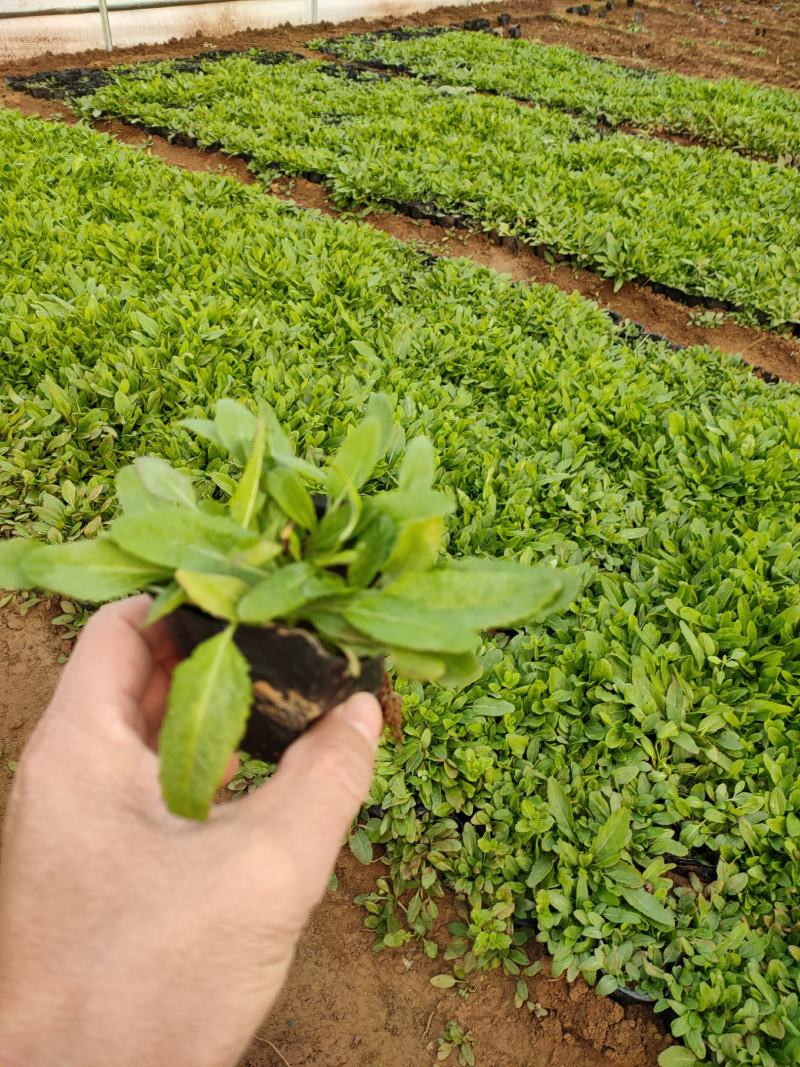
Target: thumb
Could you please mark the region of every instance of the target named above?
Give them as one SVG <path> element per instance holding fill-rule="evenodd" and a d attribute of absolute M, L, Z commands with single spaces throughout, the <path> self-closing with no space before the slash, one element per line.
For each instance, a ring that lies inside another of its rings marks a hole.
<path fill-rule="evenodd" d="M 375 697 L 367 693 L 358 693 L 332 711 L 287 749 L 274 776 L 264 787 L 241 801 L 241 806 L 249 809 L 249 815 L 269 830 L 271 839 L 291 854 L 302 882 L 302 895 L 310 894 L 315 901 L 323 892 L 346 833 L 368 793 L 373 773 L 376 749 L 383 725 L 381 710 Z"/>

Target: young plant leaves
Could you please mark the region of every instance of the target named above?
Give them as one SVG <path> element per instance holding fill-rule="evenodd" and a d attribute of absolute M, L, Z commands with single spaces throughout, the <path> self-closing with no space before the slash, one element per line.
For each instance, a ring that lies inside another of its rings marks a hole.
<path fill-rule="evenodd" d="M 134 470 L 147 492 L 158 500 L 192 508 L 196 507 L 196 499 L 192 481 L 188 476 L 177 470 L 160 457 L 138 457 L 133 464 Z"/>
<path fill-rule="evenodd" d="M 247 662 L 233 642 L 235 627 L 230 626 L 221 633 L 198 645 L 190 657 L 179 664 L 174 672 L 167 710 L 159 739 L 160 773 L 163 794 L 170 811 L 188 818 L 202 820 L 207 818 L 214 793 L 220 784 L 228 761 L 243 736 L 251 701 L 251 686 Z"/>
<path fill-rule="evenodd" d="M 28 585 L 50 590 L 80 601 L 96 603 L 118 598 L 149 587 L 169 577 L 169 570 L 131 555 L 105 537 L 84 541 L 38 547 L 23 558 L 21 566 Z"/>
<path fill-rule="evenodd" d="M 275 501 L 291 520 L 304 529 L 311 530 L 317 526 L 316 512 L 312 498 L 298 473 L 285 467 L 278 467 L 268 473 L 266 481 L 268 490 Z"/>
<path fill-rule="evenodd" d="M 251 588 L 238 603 L 237 611 L 240 621 L 256 625 L 261 625 L 274 619 L 294 614 L 306 604 L 345 591 L 344 580 L 334 574 L 320 573 L 308 562 L 298 562 L 289 564 L 274 571 Z"/>
<path fill-rule="evenodd" d="M 31 580 L 23 569 L 23 563 L 33 550 L 40 547 L 40 543 L 32 539 L 28 540 L 20 539 L 6 539 L 0 540 L 0 589 L 19 590 L 31 588 Z"/>
<path fill-rule="evenodd" d="M 229 621 L 237 621 L 237 603 L 247 590 L 247 584 L 240 579 L 229 575 L 204 573 L 178 569 L 175 573 L 175 578 L 190 601 L 212 616 Z"/>
<path fill-rule="evenodd" d="M 245 529 L 253 528 L 260 495 L 260 486 L 265 454 L 267 428 L 265 419 L 261 417 L 256 422 L 250 452 L 245 467 L 235 490 L 228 504 L 228 509 L 232 519 Z"/>
<path fill-rule="evenodd" d="M 408 445 L 399 469 L 398 486 L 401 491 L 418 491 L 431 488 L 435 472 L 435 454 L 432 442 L 428 438 L 419 436 L 413 439 Z"/>
<path fill-rule="evenodd" d="M 617 812 L 612 813 L 598 831 L 592 846 L 592 850 L 596 863 L 602 866 L 615 863 L 630 839 L 630 810 L 621 807 Z"/>
<path fill-rule="evenodd" d="M 473 630 L 446 612 L 429 610 L 425 603 L 399 599 L 379 591 L 368 590 L 356 595 L 342 607 L 342 616 L 358 630 L 377 641 L 393 646 L 423 651 L 457 653 L 472 653 L 477 643 L 476 635 Z"/>
<path fill-rule="evenodd" d="M 629 904 L 647 918 L 659 925 L 671 928 L 675 926 L 675 915 L 663 905 L 649 892 L 643 888 L 636 889 L 630 888 L 623 888 L 622 895 Z"/>
<path fill-rule="evenodd" d="M 115 520 L 110 529 L 110 536 L 119 547 L 142 559 L 165 567 L 213 573 L 237 573 L 232 556 L 251 547 L 260 540 L 258 532 L 245 530 L 231 519 L 197 510 L 184 510 L 164 506 L 141 514 L 125 515 Z"/>

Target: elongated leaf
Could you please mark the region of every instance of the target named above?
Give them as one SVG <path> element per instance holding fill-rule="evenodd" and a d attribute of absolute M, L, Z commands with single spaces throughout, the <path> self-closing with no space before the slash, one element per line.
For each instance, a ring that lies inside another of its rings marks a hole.
<path fill-rule="evenodd" d="M 32 583 L 23 567 L 24 560 L 42 543 L 32 539 L 0 539 L 0 589 L 11 590 L 24 590 L 32 587 Z"/>
<path fill-rule="evenodd" d="M 245 467 L 235 490 L 228 504 L 228 509 L 232 519 L 245 529 L 251 529 L 255 524 L 256 511 L 260 493 L 260 486 L 265 457 L 266 437 L 266 421 L 260 417 L 256 423 L 249 455 Z"/>
<path fill-rule="evenodd" d="M 571 580 L 569 575 L 549 567 L 529 567 L 507 560 L 454 560 L 434 570 L 422 573 L 412 572 L 403 575 L 385 588 L 392 597 L 426 604 L 432 610 L 449 611 L 454 623 L 479 628 L 510 625 L 546 613 L 548 605 L 561 594 L 565 584 Z"/>
<path fill-rule="evenodd" d="M 392 551 L 397 535 L 397 526 L 387 515 L 373 511 L 365 526 L 361 528 L 354 550 L 354 558 L 348 568 L 348 584 L 363 587 L 370 585 L 381 569 Z"/>
<path fill-rule="evenodd" d="M 630 838 L 630 811 L 626 808 L 622 808 L 611 814 L 598 831 L 592 846 L 592 850 L 596 862 L 601 865 L 611 864 L 616 862 Z"/>
<path fill-rule="evenodd" d="M 218 401 L 215 407 L 215 429 L 225 448 L 236 462 L 244 466 L 251 451 L 252 443 L 256 432 L 257 420 L 255 415 L 241 403 L 225 397 Z"/>
<path fill-rule="evenodd" d="M 345 584 L 341 577 L 328 573 L 320 573 L 307 562 L 296 562 L 277 569 L 255 585 L 243 596 L 238 605 L 238 616 L 241 621 L 257 625 L 292 614 L 310 602 L 334 595 L 344 590 Z"/>
<path fill-rule="evenodd" d="M 700 1062 L 690 1050 L 682 1046 L 677 1045 L 673 1045 L 661 1052 L 658 1059 L 659 1067 L 694 1067 Z"/>
<path fill-rule="evenodd" d="M 251 687 L 248 664 L 234 643 L 234 626 L 199 645 L 174 671 L 167 712 L 159 738 L 160 774 L 163 794 L 168 807 L 175 814 L 194 819 L 205 819 L 232 752 L 236 750 L 243 735 L 251 701 Z"/>
<path fill-rule="evenodd" d="M 191 511 L 164 506 L 141 514 L 124 515 L 111 525 L 110 534 L 114 542 L 126 551 L 143 559 L 166 567 L 211 573 L 236 573 L 236 565 L 231 561 L 235 554 L 253 546 L 261 539 L 255 531 L 247 531 L 227 517 L 214 515 L 198 510 Z"/>
<path fill-rule="evenodd" d="M 267 475 L 267 487 L 272 497 L 289 518 L 303 529 L 310 530 L 317 526 L 316 512 L 312 498 L 298 473 L 287 468 L 276 468 Z"/>
<path fill-rule="evenodd" d="M 446 516 L 454 511 L 455 506 L 451 498 L 444 493 L 431 489 L 400 489 L 379 494 L 372 498 L 374 506 L 390 515 L 398 524 L 425 519 L 436 516 Z"/>
<path fill-rule="evenodd" d="M 370 476 L 383 453 L 382 446 L 383 427 L 376 415 L 364 418 L 356 427 L 351 428 L 335 455 L 328 460 L 327 469 L 328 490 L 331 497 L 338 497 L 350 486 L 359 489 Z"/>
<path fill-rule="evenodd" d="M 367 865 L 371 863 L 373 858 L 372 846 L 368 836 L 363 828 L 359 828 L 349 837 L 349 845 L 352 853 L 362 864 Z"/>
<path fill-rule="evenodd" d="M 303 618 L 308 620 L 319 634 L 335 647 L 352 649 L 359 657 L 373 657 L 384 651 L 381 643 L 372 641 L 346 623 L 339 611 L 330 606 L 327 600 L 313 602 L 303 612 Z"/>
<path fill-rule="evenodd" d="M 444 517 L 435 515 L 429 518 L 414 522 L 407 523 L 400 528 L 388 557 L 381 568 L 386 579 L 394 579 L 409 571 L 420 571 L 432 566 L 441 554 L 445 528 Z"/>
<path fill-rule="evenodd" d="M 186 592 L 174 581 L 164 586 L 155 597 L 142 627 L 144 629 L 181 607 L 187 600 Z"/>
<path fill-rule="evenodd" d="M 147 491 L 154 497 L 160 500 L 192 508 L 196 507 L 196 498 L 191 478 L 174 468 L 165 460 L 155 457 L 139 457 L 134 461 L 133 468 Z"/>
<path fill-rule="evenodd" d="M 202 437 L 216 445 L 220 451 L 224 451 L 226 447 L 214 421 L 209 419 L 192 418 L 189 418 L 178 421 L 176 425 L 184 428 L 198 436 Z"/>
<path fill-rule="evenodd" d="M 326 478 L 326 472 L 296 455 L 290 440 L 282 428 L 273 408 L 266 401 L 261 401 L 259 408 L 259 414 L 265 418 L 267 425 L 267 436 L 268 452 L 274 462 L 281 468 L 292 470 L 306 480 L 316 485 L 322 485 Z"/>
<path fill-rule="evenodd" d="M 212 616 L 230 621 L 237 620 L 237 604 L 248 588 L 247 584 L 239 578 L 226 575 L 202 573 L 178 569 L 175 573 L 175 578 L 190 601 Z"/>
<path fill-rule="evenodd" d="M 387 645 L 422 651 L 458 653 L 472 653 L 477 643 L 474 631 L 462 626 L 448 613 L 429 610 L 426 604 L 397 599 L 377 591 L 368 590 L 354 596 L 342 609 L 343 617 L 358 630 L 370 637 Z"/>
<path fill-rule="evenodd" d="M 380 429 L 379 447 L 381 456 L 385 455 L 390 443 L 394 427 L 394 403 L 387 394 L 379 392 L 371 395 L 366 405 L 365 416 L 377 419 Z"/>
<path fill-rule="evenodd" d="M 147 588 L 169 576 L 168 570 L 131 555 L 103 536 L 92 540 L 61 544 L 40 546 L 25 557 L 21 565 L 30 585 L 76 599 L 91 602 L 105 602 Z"/>
<path fill-rule="evenodd" d="M 164 502 L 146 488 L 139 474 L 133 465 L 129 465 L 120 469 L 117 473 L 115 480 L 115 487 L 118 500 L 123 511 L 127 514 L 133 514 L 163 507 Z"/>
<path fill-rule="evenodd" d="M 398 486 L 401 491 L 414 491 L 430 489 L 435 473 L 435 454 L 432 442 L 427 437 L 416 437 L 408 445 L 399 469 Z"/>
<path fill-rule="evenodd" d="M 673 928 L 675 924 L 675 915 L 657 900 L 653 895 L 643 888 L 622 888 L 622 894 L 627 903 L 655 923 L 666 927 Z"/>
<path fill-rule="evenodd" d="M 570 839 L 575 839 L 575 833 L 572 815 L 571 803 L 563 786 L 556 778 L 550 777 L 547 784 L 548 806 L 550 813 L 554 818 L 560 831 Z"/>
<path fill-rule="evenodd" d="M 361 515 L 361 499 L 356 495 L 341 503 L 338 507 L 328 510 L 318 525 L 309 536 L 304 547 L 305 558 L 318 561 L 326 561 L 328 557 L 337 553 L 357 528 Z"/>

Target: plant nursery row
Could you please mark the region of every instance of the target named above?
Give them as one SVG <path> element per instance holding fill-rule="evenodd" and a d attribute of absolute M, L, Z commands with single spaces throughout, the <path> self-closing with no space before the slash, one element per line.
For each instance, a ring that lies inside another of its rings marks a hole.
<path fill-rule="evenodd" d="M 727 150 L 685 147 L 619 133 L 601 135 L 588 121 L 545 108 L 521 108 L 511 100 L 427 85 L 413 79 L 360 74 L 353 80 L 346 69 L 284 55 L 282 62 L 257 54 L 205 60 L 199 72 L 176 70 L 171 63 L 118 70 L 110 83 L 75 101 L 85 116 L 112 115 L 249 158 L 252 169 L 262 176 L 313 174 L 324 180 L 340 203 L 418 204 L 502 235 L 512 235 L 591 268 L 619 284 L 637 277 L 747 314 L 751 320 L 774 326 L 800 324 L 800 170 L 747 159 Z"/>
<path fill-rule="evenodd" d="M 800 157 L 800 97 L 793 91 L 759 85 L 736 78 L 709 80 L 666 71 L 634 68 L 595 58 L 568 48 L 542 45 L 533 40 L 500 38 L 492 34 L 434 28 L 423 30 L 382 31 L 314 41 L 315 47 L 338 58 L 365 63 L 379 68 L 412 73 L 441 85 L 466 87 L 569 111 L 615 127 L 628 124 L 642 131 L 686 135 L 713 144 L 776 160 Z"/>
<path fill-rule="evenodd" d="M 465 260 L 438 260 L 362 225 L 302 211 L 228 179 L 179 171 L 96 132 L 0 113 L 0 347 L 5 383 L 0 406 L 0 521 L 4 530 L 59 542 L 98 531 L 118 513 L 113 486 L 117 469 L 143 453 L 164 457 L 200 482 L 201 492 L 225 501 L 235 486 L 225 453 L 173 426 L 176 418 L 209 417 L 219 397 L 269 401 L 301 454 L 312 461 L 335 448 L 377 390 L 394 398 L 403 439 L 426 433 L 439 453 L 438 489 L 452 496 L 446 551 L 577 566 L 581 589 L 571 608 L 545 622 L 491 635 L 482 648 L 483 677 L 468 687 L 434 689 L 399 678 L 407 719 L 404 744 L 382 747 L 372 796 L 351 844 L 364 860 L 380 845 L 388 873 L 365 901 L 379 945 L 398 945 L 415 933 L 436 956 L 429 933 L 443 891 L 454 890 L 464 905 L 441 964 L 444 985 L 460 982 L 477 966 L 500 966 L 524 979 L 529 939 L 547 946 L 555 975 L 583 976 L 604 995 L 631 989 L 663 1011 L 678 1042 L 661 1061 L 671 1067 L 707 1062 L 788 1067 L 800 1058 L 800 932 L 795 921 L 800 839 L 799 733 L 800 395 L 791 385 L 766 386 L 738 360 L 705 348 L 678 350 L 631 335 L 579 295 L 513 282 Z M 582 226 L 580 211 L 548 170 L 567 152 L 649 168 L 682 155 L 666 145 L 594 138 L 572 117 L 520 112 L 512 102 L 450 95 L 408 82 L 349 84 L 308 63 L 283 63 L 280 76 L 248 59 L 232 59 L 198 75 L 122 77 L 87 106 L 173 127 L 251 155 L 259 172 L 319 165 L 343 197 L 422 196 L 439 175 L 461 207 L 480 213 L 516 197 L 526 218 L 546 211 Z M 735 185 L 719 187 L 704 220 L 752 197 L 784 181 L 782 173 L 723 153 L 691 154 L 719 178 L 731 167 Z M 666 271 L 680 272 L 676 213 L 694 210 L 674 199 L 680 171 L 661 183 L 631 184 L 628 194 L 663 224 L 651 250 L 669 250 Z M 748 262 L 731 235 L 707 255 L 745 277 Z M 781 244 L 771 263 L 788 262 L 791 219 L 763 215 Z M 622 207 L 605 215 L 646 245 L 647 225 Z M 529 138 L 541 147 L 536 182 L 513 164 Z M 775 287 L 752 272 L 747 283 L 760 306 L 780 307 Z M 492 178 L 483 130 L 505 176 Z"/>

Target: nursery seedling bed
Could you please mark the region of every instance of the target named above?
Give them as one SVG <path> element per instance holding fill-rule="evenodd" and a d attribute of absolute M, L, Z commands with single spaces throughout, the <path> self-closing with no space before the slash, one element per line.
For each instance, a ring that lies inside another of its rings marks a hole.
<path fill-rule="evenodd" d="M 164 70 L 131 71 L 122 79 L 75 103 L 87 114 L 111 113 L 158 133 L 170 131 L 251 159 L 254 170 L 268 177 L 278 171 L 327 181 L 340 202 L 378 200 L 449 225 L 472 225 L 526 240 L 551 255 L 589 266 L 621 281 L 632 277 L 690 305 L 747 314 L 756 321 L 800 333 L 796 289 L 792 288 L 794 231 L 800 223 L 800 176 L 796 171 L 743 160 L 725 151 L 677 148 L 657 141 L 643 147 L 621 133 L 598 139 L 586 125 L 558 114 L 536 114 L 499 98 L 453 97 L 407 80 L 370 83 L 343 82 L 303 59 L 281 65 L 279 75 L 245 57 L 212 62 L 199 76 Z"/>
<path fill-rule="evenodd" d="M 400 946 L 413 931 L 429 941 L 436 894 L 450 886 L 463 901 L 448 960 L 458 982 L 493 961 L 518 978 L 531 928 L 551 952 L 554 975 L 603 975 L 601 993 L 625 986 L 671 1002 L 680 1037 L 718 1063 L 732 1062 L 746 1033 L 752 1064 L 795 1052 L 782 1036 L 795 1024 L 795 845 L 799 642 L 796 635 L 800 501 L 800 413 L 796 388 L 781 383 L 769 388 L 722 354 L 632 339 L 589 303 L 549 287 L 522 287 L 463 261 L 429 259 L 363 226 L 311 216 L 228 180 L 182 173 L 86 129 L 34 122 L 0 112 L 0 236 L 15 258 L 1 263 L 0 342 L 7 390 L 0 413 L 3 529 L 69 540 L 114 514 L 111 480 L 119 465 L 142 451 L 167 457 L 190 473 L 210 472 L 207 491 L 226 493 L 230 475 L 219 457 L 171 431 L 173 416 L 207 415 L 212 398 L 236 388 L 272 401 L 304 454 L 336 443 L 376 388 L 395 393 L 405 434 L 429 433 L 442 457 L 442 482 L 459 500 L 448 551 L 554 559 L 583 566 L 586 585 L 574 608 L 554 623 L 487 641 L 482 681 L 459 693 L 402 683 L 407 719 L 404 747 L 382 749 L 375 784 L 353 848 L 383 848 L 389 880 L 366 900 L 377 942 Z M 665 856 L 686 855 L 705 845 L 720 855 L 712 892 L 673 885 Z M 756 1006 L 758 1028 L 735 1005 Z M 708 982 L 722 995 L 706 1000 Z"/>
<path fill-rule="evenodd" d="M 760 87 L 739 79 L 712 81 L 623 66 L 586 56 L 574 50 L 544 46 L 528 41 L 502 39 L 492 32 L 470 33 L 457 26 L 435 30 L 387 30 L 314 41 L 315 47 L 345 61 L 354 61 L 368 68 L 409 74 L 434 84 L 456 86 L 543 105 L 585 117 L 603 129 L 635 129 L 637 133 L 677 135 L 694 138 L 696 142 L 730 148 L 753 157 L 782 160 L 795 165 L 800 159 L 800 95 L 786 90 Z"/>

